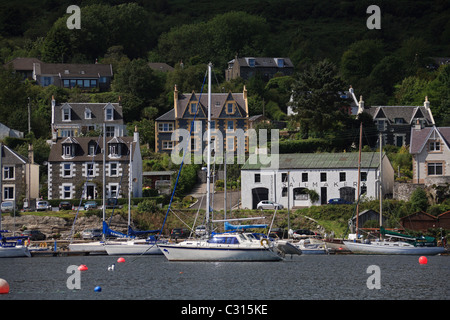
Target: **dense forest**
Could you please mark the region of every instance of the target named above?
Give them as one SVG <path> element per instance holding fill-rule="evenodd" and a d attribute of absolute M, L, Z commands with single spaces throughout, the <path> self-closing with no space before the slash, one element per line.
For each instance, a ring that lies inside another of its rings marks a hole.
<path fill-rule="evenodd" d="M 291 77 L 274 78 L 267 83 L 256 77 L 245 83 L 250 94 L 250 114 L 260 114 L 264 108 L 267 116 L 275 120 L 286 120 L 286 108 L 293 85 L 302 88 L 298 81 L 315 68 L 327 67 L 332 74 L 334 89 L 347 90 L 351 84 L 356 94 L 364 97 L 365 105 L 423 105 L 424 97 L 428 95 L 437 125 L 450 125 L 450 65 L 440 66 L 434 57 L 450 57 L 450 2 L 443 0 L 428 1 L 422 0 L 376 1 L 381 11 L 381 29 L 369 29 L 366 24 L 370 14 L 366 12 L 372 1 L 286 0 L 209 1 L 163 0 L 143 1 L 97 0 L 0 1 L 0 62 L 3 64 L 17 57 L 36 57 L 45 62 L 62 63 L 109 63 L 113 65 L 115 77 L 110 92 L 102 93 L 62 89 L 51 86 L 43 88 L 22 80 L 5 68 L 0 68 L 0 122 L 14 129 L 27 132 L 27 105 L 31 105 L 31 138 L 42 142 L 50 136 L 50 101 L 52 94 L 59 101 L 117 101 L 121 97 L 125 120 L 131 126 L 138 125 L 142 140 L 152 148 L 154 144 L 154 119 L 172 108 L 173 88 L 175 83 L 182 92 L 199 91 L 207 62 L 213 61 L 215 73 L 213 90 L 242 90 L 244 80 L 224 82 L 224 71 L 228 62 L 236 56 L 288 57 L 294 62 L 296 74 Z M 333 117 L 314 128 L 316 121 L 312 121 L 308 136 L 321 138 L 327 129 L 344 133 L 353 125 L 350 118 Z M 81 29 L 68 29 L 66 22 L 70 15 L 66 10 L 71 4 L 81 7 Z M 164 62 L 176 68 L 169 74 L 152 71 L 146 62 Z"/>

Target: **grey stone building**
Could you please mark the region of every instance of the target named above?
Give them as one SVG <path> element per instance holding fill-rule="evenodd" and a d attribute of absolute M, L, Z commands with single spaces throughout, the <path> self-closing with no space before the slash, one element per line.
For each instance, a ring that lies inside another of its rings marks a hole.
<path fill-rule="evenodd" d="M 225 71 L 225 78 L 228 82 L 233 79 L 239 78 L 246 80 L 258 74 L 266 81 L 270 80 L 275 74 L 279 74 L 283 76 L 288 76 L 293 74 L 294 70 L 294 66 L 290 59 L 286 57 L 275 58 L 269 57 L 246 57 L 238 58 L 236 55 L 235 59 L 228 62 L 228 67 Z"/>
<path fill-rule="evenodd" d="M 130 174 L 132 183 L 131 197 L 142 197 L 142 159 L 140 151 L 138 132 L 135 132 L 133 137 L 105 137 L 106 145 L 104 147 L 103 137 L 73 137 L 59 138 L 52 144 L 48 162 L 48 199 L 78 199 L 83 195 L 83 199 L 102 199 L 103 193 L 103 171 L 105 175 L 105 184 L 106 198 L 119 198 L 128 197 Z M 103 163 L 103 152 L 106 152 L 105 161 Z"/>

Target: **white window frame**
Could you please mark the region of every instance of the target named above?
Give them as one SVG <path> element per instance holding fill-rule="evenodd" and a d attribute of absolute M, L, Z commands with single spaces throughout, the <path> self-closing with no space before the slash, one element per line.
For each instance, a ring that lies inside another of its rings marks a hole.
<path fill-rule="evenodd" d="M 61 185 L 61 199 L 72 199 L 73 197 L 73 184 L 71 183 L 64 183 L 62 184 Z M 69 196 L 67 198 L 66 193 L 67 192 L 69 192 Z M 66 191 L 66 189 L 67 188 L 70 190 Z"/>
<path fill-rule="evenodd" d="M 174 127 L 174 124 L 170 122 L 163 122 L 158 124 L 158 131 L 161 132 L 172 132 Z"/>
<path fill-rule="evenodd" d="M 112 107 L 108 107 L 106 108 L 105 109 L 105 121 L 113 121 L 114 119 L 114 108 Z"/>
<path fill-rule="evenodd" d="M 85 119 L 92 119 L 92 111 L 88 108 L 86 108 L 84 113 L 85 117 Z"/>
<path fill-rule="evenodd" d="M 72 178 L 72 173 L 73 163 L 71 163 L 63 162 L 61 165 L 61 176 L 64 178 Z M 68 165 L 69 167 L 69 169 L 66 169 L 65 166 Z M 66 174 L 66 171 L 69 171 L 69 174 Z"/>
<path fill-rule="evenodd" d="M 110 198 L 118 198 L 119 187 L 119 183 L 109 183 L 107 186 L 107 197 Z M 114 193 L 110 190 L 112 190 L 113 187 L 115 189 Z"/>
<path fill-rule="evenodd" d="M 71 121 L 71 108 L 67 107 L 66 107 L 62 109 L 62 121 Z"/>
<path fill-rule="evenodd" d="M 14 166 L 7 165 L 3 166 L 3 180 L 14 180 L 15 178 L 15 166 Z M 8 172 L 8 176 L 7 174 Z"/>
<path fill-rule="evenodd" d="M 119 162 L 110 162 L 109 164 L 109 168 L 108 172 L 110 177 L 118 177 L 119 175 Z"/>

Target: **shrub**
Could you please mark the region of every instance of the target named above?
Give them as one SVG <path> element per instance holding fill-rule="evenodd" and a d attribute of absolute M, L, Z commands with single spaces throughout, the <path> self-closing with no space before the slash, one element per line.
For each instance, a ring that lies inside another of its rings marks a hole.
<path fill-rule="evenodd" d="M 152 213 L 157 212 L 159 211 L 159 207 L 157 205 L 156 201 L 152 200 L 142 200 L 137 206 L 137 211 L 140 213 L 146 213 L 150 212 Z"/>
<path fill-rule="evenodd" d="M 421 188 L 416 188 L 418 189 L 414 190 L 410 198 L 410 202 L 413 210 L 416 211 L 426 211 L 428 206 L 428 200 L 426 192 Z"/>

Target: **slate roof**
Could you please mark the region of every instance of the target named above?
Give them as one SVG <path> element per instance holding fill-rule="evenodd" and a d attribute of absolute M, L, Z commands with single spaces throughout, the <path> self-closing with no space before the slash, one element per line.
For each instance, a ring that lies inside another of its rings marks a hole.
<path fill-rule="evenodd" d="M 175 69 L 171 66 L 165 63 L 154 63 L 150 62 L 152 63 L 148 63 L 149 66 L 152 70 L 164 72 L 169 72 L 174 70 Z"/>
<path fill-rule="evenodd" d="M 442 139 L 446 145 L 449 150 L 450 148 L 450 127 L 425 127 L 425 128 L 418 130 L 413 127 L 411 131 L 410 154 L 416 154 L 420 153 L 433 132 L 435 131 Z"/>
<path fill-rule="evenodd" d="M 347 153 L 303 153 L 279 154 L 279 169 L 327 169 L 350 168 L 358 168 L 359 152 L 349 152 Z M 379 166 L 379 152 L 361 152 L 361 169 L 378 168 Z M 255 170 L 270 166 L 271 165 L 263 165 L 259 163 L 255 164 L 250 164 L 248 159 L 242 168 L 242 170 Z"/>
<path fill-rule="evenodd" d="M 171 109 L 171 110 L 162 115 L 155 120 L 157 121 L 175 121 L 175 114 L 174 109 Z"/>
<path fill-rule="evenodd" d="M 40 62 L 34 64 L 36 74 L 41 75 L 59 75 L 63 78 L 90 78 L 111 77 L 113 76 L 112 65 L 108 64 L 66 64 L 48 63 L 44 63 Z"/>
<path fill-rule="evenodd" d="M 268 68 L 266 67 L 275 68 L 279 68 L 277 64 L 277 60 L 275 59 L 283 59 L 284 61 L 284 68 L 294 68 L 294 66 L 290 58 L 286 57 L 281 57 L 277 58 L 273 57 L 242 57 L 237 59 L 240 67 L 250 67 L 250 66 L 249 63 L 249 59 L 254 59 L 255 63 L 254 67 L 250 68 L 257 68 L 261 67 Z M 236 62 L 236 58 L 230 62 Z"/>
<path fill-rule="evenodd" d="M 432 120 L 428 111 L 424 106 L 374 106 L 369 108 L 365 109 L 365 112 L 369 113 L 374 119 L 379 118 L 387 118 L 391 123 L 395 123 L 396 118 L 403 118 L 406 124 L 412 124 L 414 118 L 425 118 L 431 125 Z M 384 113 L 385 117 L 381 115 Z"/>
<path fill-rule="evenodd" d="M 26 58 L 18 57 L 5 64 L 5 66 L 10 66 L 8 65 L 12 64 L 14 70 L 19 71 L 32 71 L 33 69 L 33 63 L 42 63 L 39 59 L 35 58 Z"/>
<path fill-rule="evenodd" d="M 103 161 L 103 156 L 101 152 L 103 148 L 103 137 L 75 137 L 77 138 L 70 137 L 70 139 L 66 138 L 60 138 L 52 145 L 48 159 L 49 162 L 87 162 L 92 161 L 99 162 Z M 75 157 L 71 158 L 62 158 L 62 144 L 72 142 L 77 145 Z M 123 155 L 119 158 L 110 158 L 106 155 L 106 161 L 129 161 L 128 153 L 128 149 L 126 150 L 122 150 Z M 131 141 L 133 150 L 136 148 L 136 142 L 133 141 L 133 137 L 120 137 L 120 142 L 123 142 L 128 147 Z M 98 148 L 96 150 L 96 156 L 92 156 L 88 155 L 89 147 L 90 143 L 98 144 Z M 106 144 L 119 142 L 116 137 L 106 137 Z"/>
<path fill-rule="evenodd" d="M 114 107 L 114 120 L 108 120 L 106 124 L 123 124 L 123 115 L 122 106 L 118 103 L 73 103 L 67 102 L 60 105 L 56 105 L 54 109 L 55 115 L 55 123 L 60 124 L 68 124 L 72 125 L 77 124 L 89 126 L 88 125 L 103 123 L 104 121 L 104 108 L 109 104 Z M 68 106 L 72 109 L 71 116 L 71 121 L 62 121 L 62 111 L 64 106 Z M 84 113 L 86 109 L 91 110 L 91 119 L 85 119 Z"/>

